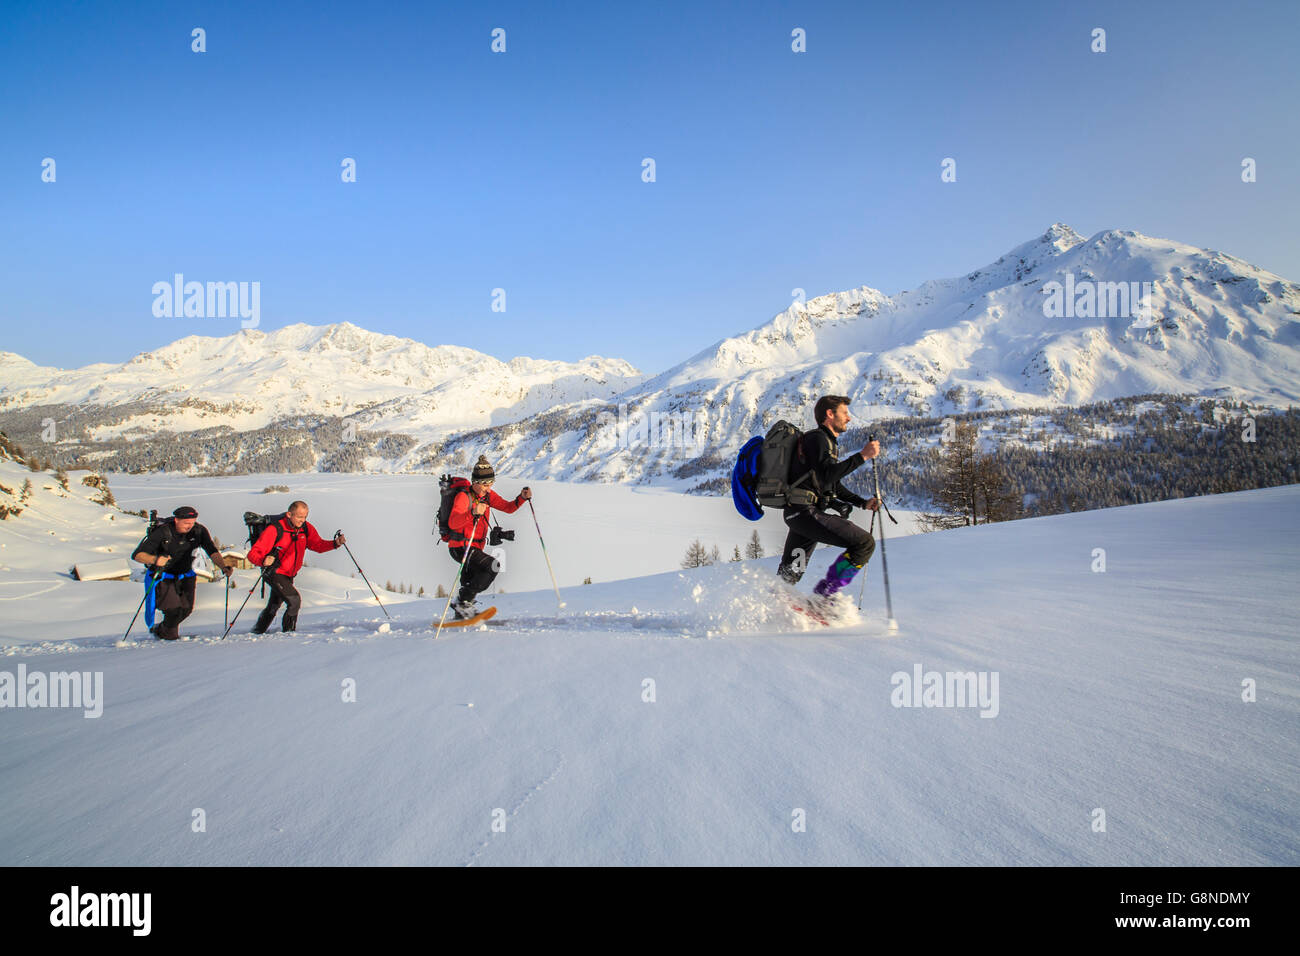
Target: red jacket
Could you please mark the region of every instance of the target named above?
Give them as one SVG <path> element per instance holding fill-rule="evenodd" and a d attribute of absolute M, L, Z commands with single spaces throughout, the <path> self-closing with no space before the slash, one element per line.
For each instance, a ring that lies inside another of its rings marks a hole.
<path fill-rule="evenodd" d="M 337 549 L 338 545 L 333 542 L 322 539 L 310 522 L 305 522 L 301 528 L 295 529 L 285 516 L 275 523 L 266 527 L 248 552 L 247 560 L 257 567 L 276 546 L 282 551 L 280 561 L 274 568 L 274 572 L 291 577 L 295 576 L 302 567 L 307 548 L 315 552 L 327 552 Z"/>
<path fill-rule="evenodd" d="M 489 488 L 486 497 L 476 500 L 475 504 L 486 500 L 489 509 L 482 515 L 476 517 L 471 514 L 470 498 L 474 496 L 472 490 L 458 492 L 454 498 L 448 522 L 452 531 L 463 539 L 469 538 L 472 530 L 476 530 L 471 545 L 482 550 L 490 529 L 491 510 L 495 508 L 507 514 L 514 513 L 524 501 L 518 495 L 512 502 L 502 498 Z M 449 541 L 450 548 L 463 548 L 464 541 Z"/>

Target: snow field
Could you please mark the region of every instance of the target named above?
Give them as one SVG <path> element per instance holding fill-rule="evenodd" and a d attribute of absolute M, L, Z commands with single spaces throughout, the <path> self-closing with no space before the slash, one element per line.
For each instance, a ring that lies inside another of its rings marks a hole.
<path fill-rule="evenodd" d="M 19 647 L 3 666 L 103 672 L 106 702 L 98 720 L 71 709 L 0 709 L 0 864 L 797 864 L 1294 865 L 1300 861 L 1300 670 L 1294 632 L 1300 491 L 1295 486 L 888 539 L 897 635 L 884 631 L 879 562 L 869 564 L 862 621 L 836 629 L 796 630 L 764 601 L 776 558 L 566 588 L 561 618 L 551 588 L 497 596 L 500 623 L 426 637 L 443 602 L 410 600 L 390 607 L 394 622 L 363 603 L 311 608 L 299 634 L 213 640 L 221 619 L 195 626 L 198 641 L 115 650 L 113 629 L 67 644 L 67 655 Z M 898 680 L 915 670 L 998 675 L 996 708 L 898 705 Z M 834 554 L 820 548 L 799 590 L 806 593 Z M 193 832 L 194 811 L 202 809 L 207 829 Z"/>

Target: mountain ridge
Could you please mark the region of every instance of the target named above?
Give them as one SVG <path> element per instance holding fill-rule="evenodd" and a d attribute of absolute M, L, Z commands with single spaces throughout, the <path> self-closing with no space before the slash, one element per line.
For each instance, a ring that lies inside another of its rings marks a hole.
<path fill-rule="evenodd" d="M 1113 228 L 1085 237 L 1060 221 L 983 267 L 890 296 L 867 285 L 796 301 L 754 329 L 721 339 L 662 372 L 647 377 L 622 360 L 592 356 L 570 363 L 516 357 L 505 362 L 459 345 L 433 346 L 340 323 L 320 327 L 300 323 L 270 332 L 248 329 L 223 338 L 189 336 L 116 366 L 104 363 L 69 372 L 45 369 L 11 353 L 0 353 L 0 412 L 43 404 L 140 404 L 144 411 L 98 431 L 97 440 L 161 429 L 182 432 L 219 424 L 240 432 L 309 416 L 341 419 L 382 433 L 411 436 L 387 468 L 425 467 L 447 446 L 469 454 L 469 441 L 502 465 L 536 478 L 576 474 L 638 482 L 698 459 L 711 467 L 778 418 L 804 423 L 819 394 L 848 394 L 858 421 L 904 416 L 931 416 L 1032 407 L 1062 407 L 1145 394 L 1194 394 L 1280 408 L 1300 401 L 1300 286 L 1229 254 Z M 660 441 L 626 429 L 628 414 L 698 420 L 703 426 L 689 443 Z M 623 432 L 611 432 L 610 409 L 621 409 Z M 191 366 L 203 373 L 186 384 L 177 375 Z"/>

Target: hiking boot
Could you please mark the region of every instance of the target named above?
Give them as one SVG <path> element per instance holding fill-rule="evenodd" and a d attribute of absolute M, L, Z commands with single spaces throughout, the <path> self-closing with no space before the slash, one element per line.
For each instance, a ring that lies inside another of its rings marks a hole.
<path fill-rule="evenodd" d="M 814 594 L 827 598 L 831 598 L 850 583 L 863 566 L 853 563 L 846 552 L 838 557 L 827 570 L 826 575 L 814 588 Z"/>
<path fill-rule="evenodd" d="M 475 602 L 471 601 L 456 601 L 450 606 L 455 619 L 462 620 L 468 619 L 474 616 L 479 612 Z"/>

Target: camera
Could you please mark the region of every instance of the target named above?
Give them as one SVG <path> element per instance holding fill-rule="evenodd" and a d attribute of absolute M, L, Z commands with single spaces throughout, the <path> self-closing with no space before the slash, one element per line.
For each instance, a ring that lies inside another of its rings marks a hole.
<path fill-rule="evenodd" d="M 498 525 L 492 528 L 489 537 L 489 543 L 493 546 L 499 546 L 503 541 L 514 541 L 516 533 L 512 530 L 506 530 Z"/>

